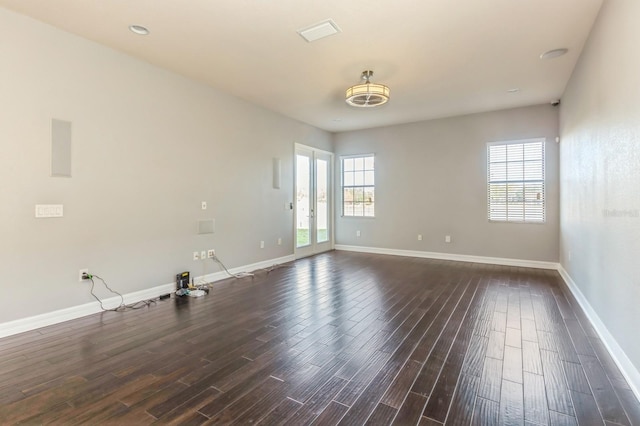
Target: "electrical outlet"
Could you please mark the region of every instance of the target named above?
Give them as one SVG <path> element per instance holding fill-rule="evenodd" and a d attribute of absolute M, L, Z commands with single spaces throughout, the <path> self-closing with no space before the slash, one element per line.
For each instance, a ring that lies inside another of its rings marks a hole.
<path fill-rule="evenodd" d="M 201 208 L 202 210 L 206 210 L 207 208 L 207 203 L 206 201 L 202 201 L 201 204 Z"/>
<path fill-rule="evenodd" d="M 207 258 L 207 251 L 201 251 L 200 258 L 202 260 L 208 259 Z"/>
<path fill-rule="evenodd" d="M 356 237 L 360 237 L 361 236 L 361 232 L 362 231 L 358 230 L 356 232 Z"/>
<path fill-rule="evenodd" d="M 417 239 L 418 241 L 422 241 L 423 237 L 422 239 L 422 234 L 418 234 Z"/>
<path fill-rule="evenodd" d="M 199 260 L 199 253 L 196 251 L 194 251 L 193 254 L 193 260 L 195 261 Z"/>
<path fill-rule="evenodd" d="M 265 246 L 264 241 L 260 241 L 260 248 L 263 249 L 264 249 Z"/>
<path fill-rule="evenodd" d="M 282 238 L 278 238 L 277 243 L 279 245 L 283 244 L 282 243 Z"/>
<path fill-rule="evenodd" d="M 451 236 L 447 235 L 445 237 L 445 242 L 447 243 L 451 243 Z"/>
<path fill-rule="evenodd" d="M 85 268 L 86 269 L 80 269 L 79 272 L 79 282 L 80 282 L 84 281 L 83 274 L 88 274 L 89 272 L 89 270 Z"/>
<path fill-rule="evenodd" d="M 215 250 L 213 249 L 209 249 L 207 252 L 207 258 L 213 258 L 215 255 Z"/>

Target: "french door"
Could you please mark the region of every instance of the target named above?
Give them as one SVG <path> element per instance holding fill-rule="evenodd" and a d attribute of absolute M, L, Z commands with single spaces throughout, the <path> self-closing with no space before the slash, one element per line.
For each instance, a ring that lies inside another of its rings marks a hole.
<path fill-rule="evenodd" d="M 303 257 L 333 249 L 333 207 L 332 203 L 333 195 L 333 154 L 331 153 L 296 144 L 295 154 L 295 195 L 296 199 L 295 208 L 295 252 L 296 258 Z"/>

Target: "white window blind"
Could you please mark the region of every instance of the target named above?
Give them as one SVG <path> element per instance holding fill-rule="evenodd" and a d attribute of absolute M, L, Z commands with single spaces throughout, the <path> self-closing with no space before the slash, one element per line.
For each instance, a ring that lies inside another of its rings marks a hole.
<path fill-rule="evenodd" d="M 544 138 L 535 140 L 493 143 L 488 144 L 487 149 L 488 175 L 488 217 L 490 221 L 513 222 L 524 222 L 541 223 L 545 222 L 545 205 Z"/>

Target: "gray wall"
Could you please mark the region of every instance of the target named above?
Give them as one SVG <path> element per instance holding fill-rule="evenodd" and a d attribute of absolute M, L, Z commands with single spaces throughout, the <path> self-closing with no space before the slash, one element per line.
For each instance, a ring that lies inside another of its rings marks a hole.
<path fill-rule="evenodd" d="M 637 45 L 640 38 L 640 2 L 633 0 L 605 1 L 589 39 L 562 98 L 561 115 L 561 263 L 636 368 L 640 370 L 640 342 L 637 326 L 640 322 L 640 159 L 640 50 Z"/>
<path fill-rule="evenodd" d="M 200 276 L 203 264 L 192 261 L 192 251 L 213 248 L 230 267 L 293 254 L 293 213 L 283 206 L 293 200 L 293 154 L 295 141 L 332 151 L 331 134 L 278 115 L 101 46 L 0 8 L 0 197 L 0 292 L 7 301 L 0 311 L 0 323 L 93 301 L 87 284 L 78 283 L 78 269 L 85 268 L 106 278 L 114 289 L 126 293 L 172 282 L 176 273 L 187 269 Z M 72 178 L 50 178 L 51 118 L 72 121 Z M 34 204 L 64 204 L 65 217 L 56 219 L 34 219 Z M 214 217 L 216 221 L 216 233 L 208 237 L 195 234 L 197 219 Z M 272 189 L 272 157 L 282 158 L 282 190 Z M 200 201 L 207 201 L 210 209 L 201 211 Z M 208 273 L 217 271 L 210 260 Z M 259 240 L 265 240 L 265 249 L 259 249 Z M 282 246 L 276 244 L 278 237 L 284 238 Z"/>
<path fill-rule="evenodd" d="M 336 189 L 336 244 L 354 245 L 390 249 L 397 249 L 554 262 L 558 262 L 558 148 L 555 139 L 558 134 L 558 110 L 550 105 L 536 106 L 337 134 L 334 138 L 337 158 L 341 155 L 376 153 L 376 218 L 341 217 L 340 188 Z M 523 139 L 546 136 L 547 222 L 543 224 L 489 223 L 487 219 L 486 146 L 487 142 Z M 451 235 L 452 243 L 444 243 L 445 235 Z M 338 187 L 340 182 L 339 167 L 336 166 Z M 418 233 L 423 235 L 422 242 L 417 240 Z M 361 237 L 356 237 L 356 230 L 361 230 Z"/>

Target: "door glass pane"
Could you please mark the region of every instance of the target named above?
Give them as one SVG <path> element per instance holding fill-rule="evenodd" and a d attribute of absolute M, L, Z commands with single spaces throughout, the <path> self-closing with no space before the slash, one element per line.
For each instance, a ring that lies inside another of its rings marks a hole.
<path fill-rule="evenodd" d="M 301 247 L 310 245 L 310 186 L 310 157 L 302 155 L 296 155 L 296 186 L 297 190 L 296 199 L 296 216 L 297 220 L 296 233 L 297 241 L 296 246 Z"/>
<path fill-rule="evenodd" d="M 328 186 L 328 164 L 326 160 L 318 159 L 316 161 L 316 208 L 315 213 L 317 232 L 317 237 L 316 242 L 320 243 L 328 241 L 328 219 L 329 215 L 328 196 L 329 187 Z"/>

